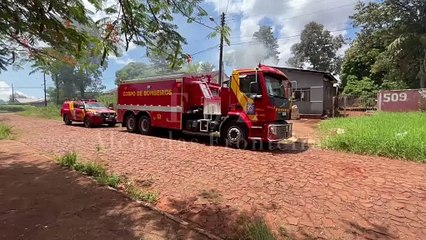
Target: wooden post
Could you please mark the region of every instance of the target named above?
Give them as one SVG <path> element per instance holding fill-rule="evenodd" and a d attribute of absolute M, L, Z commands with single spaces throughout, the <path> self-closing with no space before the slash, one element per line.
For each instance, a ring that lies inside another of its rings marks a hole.
<path fill-rule="evenodd" d="M 346 113 L 347 101 L 347 96 L 345 96 L 343 97 L 344 103 L 343 102 L 344 113 L 344 117 L 346 117 Z"/>

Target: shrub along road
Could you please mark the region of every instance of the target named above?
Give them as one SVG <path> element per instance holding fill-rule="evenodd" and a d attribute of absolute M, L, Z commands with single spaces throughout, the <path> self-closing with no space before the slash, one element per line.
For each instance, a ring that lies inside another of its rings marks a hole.
<path fill-rule="evenodd" d="M 267 223 L 276 231 L 286 229 L 287 233 L 299 238 L 306 236 L 337 239 L 374 238 L 426 239 L 426 164 L 313 149 L 302 151 L 245 151 L 216 146 L 206 146 L 206 142 L 198 143 L 190 142 L 190 138 L 185 141 L 126 133 L 122 127 L 86 129 L 80 126 L 65 126 L 62 122 L 11 115 L 0 115 L 0 119 L 13 126 L 14 131 L 18 133 L 17 140 L 46 153 L 59 155 L 69 151 L 75 151 L 86 160 L 101 162 L 110 170 L 118 174 L 127 176 L 141 188 L 159 192 L 160 196 L 157 207 L 201 225 L 218 234 L 223 234 L 234 231 L 229 227 L 243 214 L 255 214 L 264 217 Z"/>

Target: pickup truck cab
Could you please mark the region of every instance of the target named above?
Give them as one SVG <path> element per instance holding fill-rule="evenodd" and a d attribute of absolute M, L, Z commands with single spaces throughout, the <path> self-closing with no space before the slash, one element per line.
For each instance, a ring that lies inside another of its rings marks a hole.
<path fill-rule="evenodd" d="M 115 111 L 106 107 L 100 103 L 95 100 L 75 100 L 73 101 L 65 101 L 62 106 L 60 114 L 63 120 L 66 125 L 70 125 L 74 122 L 83 122 L 85 127 L 92 127 L 98 125 L 106 124 L 111 127 L 115 127 L 117 120 L 117 115 Z"/>

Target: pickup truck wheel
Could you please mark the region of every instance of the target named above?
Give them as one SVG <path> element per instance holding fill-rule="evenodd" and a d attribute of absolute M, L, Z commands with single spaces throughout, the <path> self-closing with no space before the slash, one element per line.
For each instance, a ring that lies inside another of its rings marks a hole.
<path fill-rule="evenodd" d="M 128 132 L 133 133 L 137 132 L 138 128 L 137 130 L 137 123 L 135 115 L 132 114 L 132 115 L 127 116 L 126 121 L 126 128 Z"/>
<path fill-rule="evenodd" d="M 139 129 L 141 134 L 145 135 L 149 135 L 151 132 L 151 127 L 150 118 L 147 116 L 144 115 L 140 117 L 139 122 Z"/>
<path fill-rule="evenodd" d="M 64 123 L 67 125 L 71 125 L 72 123 L 72 122 L 69 118 L 67 114 L 65 114 L 63 118 Z"/>
<path fill-rule="evenodd" d="M 84 126 L 88 128 L 91 128 L 92 127 L 92 123 L 91 123 L 89 118 L 87 116 L 84 120 Z"/>
<path fill-rule="evenodd" d="M 247 131 L 246 128 L 235 122 L 231 122 L 227 127 L 225 131 L 225 139 L 227 146 L 228 146 L 239 149 L 246 149 L 248 145 Z"/>

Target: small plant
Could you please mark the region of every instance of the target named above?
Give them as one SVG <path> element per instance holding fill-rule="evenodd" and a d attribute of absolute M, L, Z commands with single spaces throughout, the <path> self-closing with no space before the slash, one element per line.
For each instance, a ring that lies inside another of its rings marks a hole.
<path fill-rule="evenodd" d="M 86 163 L 88 164 L 84 164 L 84 168 L 81 170 L 79 170 L 83 172 L 89 176 L 99 177 L 102 176 L 107 175 L 106 170 L 102 165 L 94 163 Z"/>
<path fill-rule="evenodd" d="M 74 152 L 70 152 L 72 153 L 67 153 L 61 157 L 57 159 L 60 166 L 65 167 L 72 169 L 74 169 L 73 168 L 77 162 L 77 154 Z"/>
<path fill-rule="evenodd" d="M 158 201 L 158 194 L 150 192 L 143 192 L 139 190 L 130 182 L 124 181 L 126 179 L 113 174 L 108 174 L 106 170 L 102 165 L 95 163 L 83 163 L 78 161 L 77 156 L 78 155 L 74 152 L 64 154 L 62 157 L 57 159 L 59 164 L 63 167 L 66 167 L 93 177 L 94 177 L 98 184 L 110 186 L 114 188 L 118 187 L 120 183 L 124 183 L 126 192 L 132 200 L 138 200 L 154 204 Z"/>
<path fill-rule="evenodd" d="M 73 153 L 67 153 L 58 159 L 58 163 L 62 166 L 85 174 L 89 176 L 93 176 L 100 185 L 107 185 L 112 187 L 117 188 L 121 181 L 120 177 L 115 175 L 109 175 L 106 170 L 102 165 L 95 163 L 85 163 L 79 162 L 76 153 L 72 152 Z"/>
<path fill-rule="evenodd" d="M 12 128 L 9 126 L 2 124 L 0 124 L 0 140 L 5 139 L 11 139 L 12 135 Z"/>
<path fill-rule="evenodd" d="M 263 219 L 259 217 L 251 218 L 244 214 L 243 214 L 236 223 L 234 234 L 231 238 L 232 239 L 258 240 L 274 240 L 276 239 L 271 229 L 267 225 Z"/>
<path fill-rule="evenodd" d="M 130 198 L 134 200 L 138 200 L 154 204 L 155 203 L 158 201 L 158 194 L 156 193 L 149 193 L 151 192 L 145 193 L 139 190 L 132 185 L 131 185 L 126 188 L 126 191 Z"/>
<path fill-rule="evenodd" d="M 76 162 L 73 167 L 73 169 L 79 172 L 84 172 L 84 170 L 86 166 L 84 164 L 77 162 Z"/>
<path fill-rule="evenodd" d="M 96 178 L 97 182 L 101 185 L 107 185 L 114 188 L 117 188 L 121 181 L 120 177 L 116 175 L 102 175 Z"/>

